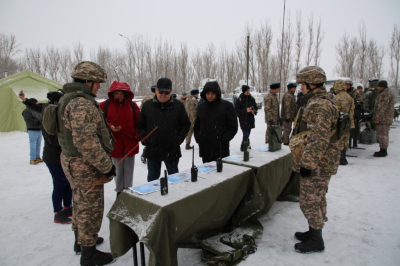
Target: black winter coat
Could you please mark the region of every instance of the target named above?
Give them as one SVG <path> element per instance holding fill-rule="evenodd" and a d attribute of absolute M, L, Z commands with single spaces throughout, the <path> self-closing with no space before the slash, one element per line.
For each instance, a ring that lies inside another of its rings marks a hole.
<path fill-rule="evenodd" d="M 42 116 L 41 111 L 43 107 L 40 103 L 39 105 L 30 101 L 31 100 L 26 100 L 27 103 L 23 103 L 28 107 L 24 110 L 23 109 L 22 115 L 25 121 L 27 129 L 28 130 L 40 131 L 41 127 L 42 120 Z"/>
<path fill-rule="evenodd" d="M 145 102 L 141 110 L 137 127 L 140 139 L 142 139 L 152 130 L 157 126 L 159 127 L 142 143 L 146 146 L 145 153 L 145 157 L 157 161 L 163 161 L 166 159 L 173 159 L 181 157 L 180 145 L 184 140 L 189 130 L 191 124 L 184 106 L 182 102 L 176 99 L 171 98 L 167 103 L 160 103 L 155 95 L 153 99 Z"/>
<path fill-rule="evenodd" d="M 221 150 L 220 146 L 222 143 L 222 157 L 230 156 L 229 147 L 229 142 L 233 139 L 237 132 L 238 128 L 238 124 L 236 115 L 233 104 L 218 97 L 212 102 L 208 102 L 206 99 L 201 105 L 199 103 L 194 128 L 194 136 L 196 141 L 199 145 L 199 155 L 206 161 L 215 161 L 220 156 Z"/>
<path fill-rule="evenodd" d="M 238 116 L 241 129 L 242 128 L 255 128 L 255 119 L 254 114 L 250 113 L 248 113 L 247 110 L 246 105 L 248 106 L 247 107 L 251 107 L 255 110 L 255 114 L 257 114 L 257 105 L 253 96 L 249 95 L 248 96 L 241 93 L 237 100 L 235 102 L 235 107 L 236 115 Z M 246 123 L 246 119 L 247 117 L 247 121 Z"/>

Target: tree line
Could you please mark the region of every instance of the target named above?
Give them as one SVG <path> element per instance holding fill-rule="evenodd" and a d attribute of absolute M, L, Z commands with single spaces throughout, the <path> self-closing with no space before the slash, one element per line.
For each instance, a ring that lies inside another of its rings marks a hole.
<path fill-rule="evenodd" d="M 320 19 L 316 20 L 313 14 L 309 15 L 305 26 L 302 20 L 302 13 L 298 9 L 293 22 L 290 13 L 285 22 L 285 28 L 275 38 L 269 21 L 261 23 L 258 27 L 247 25 L 233 49 L 229 49 L 223 44 L 218 50 L 214 43 L 210 43 L 203 49 L 190 50 L 186 43 L 182 43 L 177 47 L 162 38 L 153 40 L 143 35 L 135 35 L 129 38 L 122 35 L 126 40 L 125 50 L 118 50 L 99 45 L 97 49 L 86 55 L 82 44 L 78 43 L 70 47 L 60 48 L 48 46 L 44 49 L 30 47 L 21 52 L 15 35 L 0 34 L 0 78 L 26 69 L 61 83 L 71 82 L 70 75 L 74 66 L 80 61 L 89 60 L 96 62 L 104 68 L 108 76 L 107 83 L 103 85 L 99 96 L 105 96 L 111 83 L 115 80 L 126 82 L 130 85 L 136 95 L 145 95 L 149 93 L 149 88 L 161 77 L 169 77 L 173 82 L 174 91 L 179 94 L 201 86 L 201 80 L 205 78 L 216 78 L 225 92 L 230 94 L 239 84 L 239 80 L 246 79 L 247 69 L 247 36 L 250 36 L 249 55 L 249 81 L 259 90 L 266 92 L 271 82 L 282 80 L 282 88 L 286 87 L 287 81 L 294 80 L 298 71 L 305 66 L 320 64 L 322 45 L 325 36 Z M 384 73 L 392 87 L 399 88 L 400 34 L 395 24 L 388 46 L 378 46 L 376 39 L 367 40 L 365 24 L 360 23 L 358 36 L 343 35 L 336 45 L 337 62 L 334 69 L 336 75 L 349 77 L 360 82 L 366 87 L 369 78 L 382 78 Z M 383 67 L 383 59 L 386 55 L 390 57 L 390 69 L 385 73 Z"/>

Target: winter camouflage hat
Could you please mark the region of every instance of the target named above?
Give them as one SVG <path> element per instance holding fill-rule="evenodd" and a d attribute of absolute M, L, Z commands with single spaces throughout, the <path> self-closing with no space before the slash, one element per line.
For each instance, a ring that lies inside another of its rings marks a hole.
<path fill-rule="evenodd" d="M 353 83 L 351 79 L 346 79 L 345 82 L 346 85 L 353 85 Z"/>
<path fill-rule="evenodd" d="M 323 69 L 317 66 L 309 66 L 300 70 L 296 77 L 296 83 L 320 84 L 326 82 L 326 75 Z"/>
<path fill-rule="evenodd" d="M 334 90 L 336 94 L 340 92 L 341 91 L 345 91 L 346 89 L 345 81 L 344 81 L 340 79 L 336 81 L 335 80 L 334 86 Z"/>
<path fill-rule="evenodd" d="M 85 61 L 78 63 L 74 68 L 71 75 L 72 79 L 73 78 L 90 81 L 93 81 L 101 83 L 105 83 L 107 78 L 107 75 L 103 68 L 101 68 L 98 64 L 89 61 Z"/>

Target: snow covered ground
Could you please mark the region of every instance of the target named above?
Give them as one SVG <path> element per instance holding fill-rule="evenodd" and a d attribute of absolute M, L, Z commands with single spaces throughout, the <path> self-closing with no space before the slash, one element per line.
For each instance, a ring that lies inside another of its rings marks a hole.
<path fill-rule="evenodd" d="M 396 158 L 400 158 L 400 122 L 394 122 L 395 128 L 390 130 L 390 145 L 388 150 L 389 156 L 385 158 L 376 158 L 371 155 L 379 149 L 378 144 L 362 145 L 367 150 L 352 150 L 347 153 L 358 156 L 354 158 L 348 158 L 349 166 L 340 166 L 337 175 L 332 177 L 327 195 L 328 203 L 328 221 L 323 231 L 326 249 L 325 253 L 301 254 L 295 252 L 293 247 L 296 241 L 293 236 L 295 232 L 307 230 L 308 226 L 297 202 L 276 202 L 268 214 L 259 217 L 264 227 L 262 239 L 257 240 L 258 250 L 239 265 L 352 265 L 400 265 L 400 164 Z M 0 133 L 0 180 L 1 184 L 0 203 L 0 265 L 28 265 L 35 266 L 58 265 L 62 266 L 79 265 L 79 258 L 73 252 L 74 237 L 70 225 L 54 224 L 51 199 L 52 185 L 51 177 L 45 164 L 29 165 L 29 146 L 27 133 L 21 132 Z M 114 182 L 105 185 L 105 213 L 101 230 L 99 235 L 105 238 L 105 243 L 98 248 L 104 251 L 110 251 L 109 242 L 109 219 L 105 216 L 115 200 Z M 179 249 L 179 266 L 206 265 L 200 261 L 201 250 Z M 264 115 L 262 111 L 256 118 L 256 127 L 251 134 L 251 143 L 253 148 L 263 145 L 265 130 Z M 137 155 L 134 178 L 134 185 L 146 183 L 147 166 L 140 162 L 140 159 Z M 191 164 L 191 151 L 186 151 L 182 143 L 183 157 L 180 161 L 180 170 L 189 169 Z M 238 153 L 242 135 L 240 129 L 235 138 L 231 143 L 231 154 Z M 133 265 L 131 251 L 116 261 L 113 265 Z M 201 159 L 197 156 L 194 162 L 201 165 Z"/>

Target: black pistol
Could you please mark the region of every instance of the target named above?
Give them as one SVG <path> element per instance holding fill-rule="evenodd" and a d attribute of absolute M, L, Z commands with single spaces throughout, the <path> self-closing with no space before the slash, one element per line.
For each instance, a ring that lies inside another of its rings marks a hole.
<path fill-rule="evenodd" d="M 196 182 L 197 181 L 198 171 L 197 167 L 194 164 L 194 146 L 193 148 L 192 161 L 191 176 L 191 180 L 192 182 Z"/>

